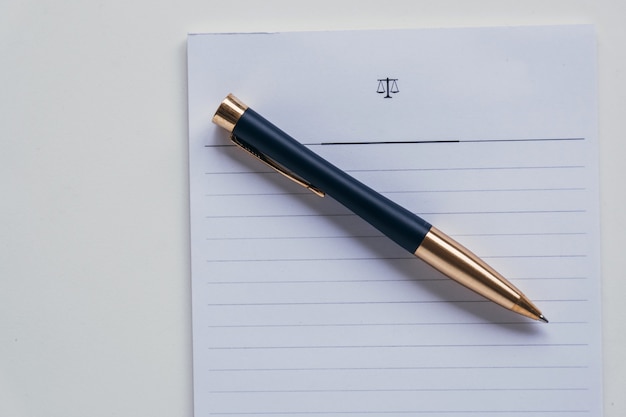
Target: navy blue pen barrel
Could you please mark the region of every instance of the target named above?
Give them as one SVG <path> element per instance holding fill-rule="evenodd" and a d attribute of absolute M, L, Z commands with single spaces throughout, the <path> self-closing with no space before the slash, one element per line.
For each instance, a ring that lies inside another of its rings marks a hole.
<path fill-rule="evenodd" d="M 414 253 L 432 226 L 421 218 L 370 188 L 322 158 L 265 119 L 249 107 L 238 120 L 232 132 L 235 137 L 253 147 L 282 166 L 306 180 L 332 197 L 354 213 L 369 223 L 409 252 Z"/>

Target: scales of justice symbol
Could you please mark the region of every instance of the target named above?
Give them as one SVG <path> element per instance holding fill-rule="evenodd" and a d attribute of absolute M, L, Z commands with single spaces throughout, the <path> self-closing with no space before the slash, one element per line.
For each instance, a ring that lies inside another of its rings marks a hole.
<path fill-rule="evenodd" d="M 399 93 L 399 91 L 397 83 L 398 79 L 392 79 L 388 77 L 384 79 L 378 79 L 378 84 L 377 93 L 382 94 L 386 94 L 383 98 L 392 98 L 391 94 Z"/>

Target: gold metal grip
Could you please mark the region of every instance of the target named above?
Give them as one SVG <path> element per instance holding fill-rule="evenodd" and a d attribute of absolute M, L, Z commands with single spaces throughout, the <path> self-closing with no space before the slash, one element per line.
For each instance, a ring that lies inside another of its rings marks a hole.
<path fill-rule="evenodd" d="M 442 273 L 468 288 L 496 303 L 510 310 L 536 320 L 543 320 L 540 311 L 512 284 L 496 271 L 467 249 L 436 228 L 432 227 L 421 244 L 413 254 L 418 257 Z"/>

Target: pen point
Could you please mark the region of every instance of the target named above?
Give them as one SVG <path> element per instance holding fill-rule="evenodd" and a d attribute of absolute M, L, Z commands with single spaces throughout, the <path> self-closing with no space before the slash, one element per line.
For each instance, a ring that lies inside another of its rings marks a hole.
<path fill-rule="evenodd" d="M 541 315 L 539 316 L 539 320 L 543 321 L 545 323 L 549 323 L 548 319 L 545 316 Z"/>

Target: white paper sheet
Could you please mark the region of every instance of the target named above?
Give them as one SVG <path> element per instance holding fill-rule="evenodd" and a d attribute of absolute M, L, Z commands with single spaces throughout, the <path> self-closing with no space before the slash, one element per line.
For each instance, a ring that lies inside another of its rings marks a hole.
<path fill-rule="evenodd" d="M 195 417 L 264 415 L 377 416 L 411 415 L 464 416 L 601 416 L 601 339 L 597 156 L 595 33 L 591 26 L 536 27 L 299 33 L 190 35 L 188 41 L 193 336 Z M 229 143 L 226 133 L 210 122 L 219 102 L 231 92 L 284 130 L 338 166 L 418 214 L 476 252 L 527 294 L 551 321 L 547 324 L 530 321 L 481 298 L 422 264 L 330 198 L 320 198 L 271 171 Z"/>

